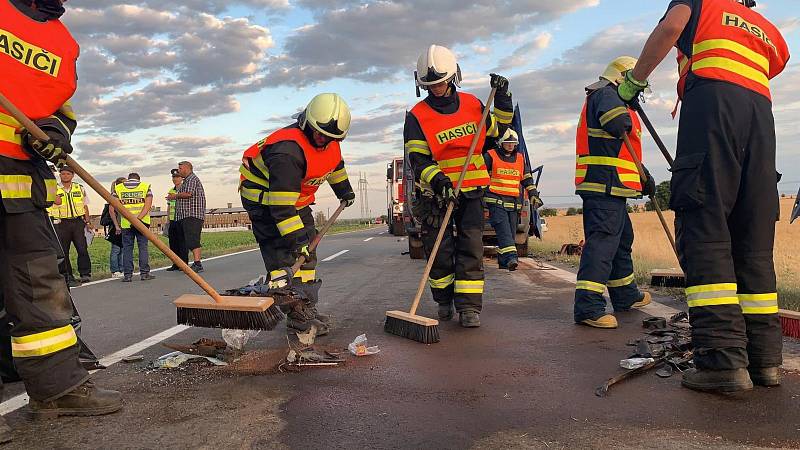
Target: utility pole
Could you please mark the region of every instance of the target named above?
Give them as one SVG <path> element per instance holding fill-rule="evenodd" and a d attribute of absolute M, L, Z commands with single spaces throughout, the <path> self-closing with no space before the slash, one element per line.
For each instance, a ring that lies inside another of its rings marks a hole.
<path fill-rule="evenodd" d="M 369 214 L 368 195 L 368 184 L 365 172 L 360 172 L 359 175 L 358 189 L 359 191 L 360 213 L 362 219 L 366 218 Z"/>

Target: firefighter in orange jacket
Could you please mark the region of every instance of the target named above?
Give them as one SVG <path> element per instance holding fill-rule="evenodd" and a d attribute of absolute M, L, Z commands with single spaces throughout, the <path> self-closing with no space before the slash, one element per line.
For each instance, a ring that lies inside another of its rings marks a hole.
<path fill-rule="evenodd" d="M 678 50 L 678 92 L 682 102 L 677 143 L 677 152 L 672 171 L 670 208 L 676 211 L 675 225 L 681 265 L 685 273 L 696 370 L 684 372 L 682 385 L 695 390 L 726 392 L 751 389 L 753 385 L 774 386 L 780 383 L 778 367 L 782 364 L 782 342 L 773 259 L 775 220 L 778 211 L 777 174 L 775 167 L 776 144 L 769 81 L 782 72 L 789 58 L 787 45 L 778 28 L 751 8 L 756 4 L 751 0 L 673 0 L 661 22 L 650 36 L 635 67 L 618 88 L 623 100 L 632 102 L 647 85 L 646 79 L 674 45 Z"/>
<path fill-rule="evenodd" d="M 517 133 L 509 127 L 498 142 L 498 149 L 491 149 L 483 155 L 485 160 L 490 177 L 490 185 L 485 194 L 485 199 L 489 213 L 489 220 L 496 233 L 499 268 L 511 271 L 517 270 L 518 258 L 515 239 L 519 215 L 523 205 L 521 193 L 521 188 L 525 189 L 530 200 L 530 207 L 532 211 L 542 206 L 537 189 L 530 172 L 525 173 L 525 165 L 524 156 L 517 151 L 519 141 Z"/>
<path fill-rule="evenodd" d="M 427 253 L 431 251 L 439 229 L 441 218 L 448 202 L 456 203 L 451 224 L 445 224 L 450 230 L 453 224 L 459 230 L 455 238 L 452 232 L 446 232 L 433 264 L 429 281 L 433 297 L 439 306 L 438 316 L 441 321 L 452 320 L 454 307 L 460 315 L 460 324 L 465 327 L 479 327 L 484 284 L 482 235 L 484 223 L 482 200 L 484 188 L 489 185 L 489 176 L 481 153 L 486 137 L 498 137 L 503 134 L 513 118 L 512 102 L 506 78 L 495 74 L 491 74 L 491 85 L 497 88 L 494 112 L 487 117 L 484 128 L 480 128 L 483 105 L 475 96 L 457 91 L 461 80 L 461 72 L 454 54 L 447 48 L 432 44 L 418 59 L 416 76 L 417 86 L 428 91 L 428 96 L 414 106 L 406 116 L 404 127 L 404 140 L 416 181 L 423 191 L 432 192 L 436 196 L 424 201 L 430 205 L 424 217 L 420 217 L 423 243 Z M 474 135 L 479 132 L 480 139 L 475 154 L 469 165 L 461 191 L 457 199 L 454 190 Z"/>
<path fill-rule="evenodd" d="M 318 312 L 316 306 L 322 281 L 316 279 L 316 252 L 308 252 L 308 245 L 316 235 L 311 207 L 318 187 L 327 181 L 338 198 L 348 206 L 352 205 L 355 198 L 341 154 L 340 143 L 346 136 L 351 120 L 349 107 L 339 95 L 330 93 L 316 95 L 300 115 L 297 123 L 278 130 L 246 150 L 240 170 L 240 192 L 243 206 L 247 211 L 252 223 L 252 227 L 273 286 L 282 287 L 289 284 L 307 295 L 308 307 L 294 310 L 288 313 L 287 327 L 290 332 L 307 332 L 313 324 L 317 329 L 317 335 L 326 335 L 331 318 Z M 295 274 L 290 268 L 302 253 L 307 260 Z"/>
<path fill-rule="evenodd" d="M 47 165 L 48 160 L 60 166 L 71 151 L 70 137 L 76 126 L 75 117 L 68 103 L 76 88 L 76 62 L 80 48 L 59 18 L 65 11 L 58 0 L 0 0 L 0 54 L 1 92 L 49 136 L 49 141 L 41 141 L 29 134 L 8 112 L 0 108 L 0 199 L 0 282 L 6 324 L 11 323 L 11 346 L 14 363 L 30 397 L 29 409 L 35 415 L 95 415 L 113 412 L 122 406 L 119 392 L 99 389 L 89 381 L 90 375 L 80 364 L 78 339 L 71 322 L 73 309 L 65 280 L 59 275 L 58 260 L 64 257 L 46 210 L 55 200 L 56 182 Z M 11 440 L 4 422 L 0 426 L 0 441 Z"/>
<path fill-rule="evenodd" d="M 598 81 L 586 88 L 586 96 L 576 136 L 576 169 L 575 176 L 576 192 L 583 200 L 583 222 L 585 241 L 577 277 L 574 306 L 574 322 L 598 328 L 617 328 L 617 321 L 614 315 L 606 313 L 606 302 L 603 295 L 607 287 L 614 311 L 624 311 L 650 304 L 650 294 L 639 290 L 635 282 L 631 254 L 634 235 L 627 209 L 627 199 L 654 194 L 655 184 L 645 169 L 648 181 L 643 187 L 632 157 L 622 140 L 623 134 L 628 136 L 641 161 L 641 128 L 635 113 L 623 103 L 616 92 L 616 85 L 623 79 L 623 73 L 634 66 L 636 59 L 624 56 L 616 59 L 609 64 Z"/>

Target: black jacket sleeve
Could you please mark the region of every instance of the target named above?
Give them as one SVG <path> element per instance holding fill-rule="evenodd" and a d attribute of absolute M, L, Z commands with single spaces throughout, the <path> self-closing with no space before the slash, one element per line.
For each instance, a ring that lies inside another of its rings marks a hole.
<path fill-rule="evenodd" d="M 77 126 L 77 120 L 69 101 L 68 101 L 50 116 L 34 121 L 44 132 L 52 132 L 54 131 L 62 135 L 67 142 L 71 141 L 71 137 Z"/>
<path fill-rule="evenodd" d="M 342 159 L 332 173 L 328 176 L 327 180 L 334 192 L 336 196 L 340 201 L 347 197 L 354 198 L 354 193 L 347 174 L 344 161 Z"/>
<path fill-rule="evenodd" d="M 269 191 L 266 203 L 281 235 L 288 238 L 296 238 L 299 231 L 303 230 L 303 222 L 299 215 L 295 204 L 300 195 L 301 186 L 305 171 L 306 164 L 303 152 L 299 145 L 290 141 L 283 141 L 269 147 L 269 152 L 262 152 L 262 157 L 269 172 Z"/>
<path fill-rule="evenodd" d="M 408 152 L 409 158 L 414 175 L 415 181 L 420 182 L 424 189 L 428 185 L 435 191 L 439 192 L 445 184 L 451 181 L 440 169 L 433 157 L 429 147 L 418 121 L 413 114 L 407 112 L 404 127 L 404 145 Z"/>
<path fill-rule="evenodd" d="M 615 89 L 609 88 L 603 88 L 595 94 L 599 96 L 597 102 L 596 115 L 602 130 L 614 137 L 614 138 L 621 139 L 623 135 L 629 133 L 632 128 L 632 121 L 627 107 L 617 93 Z"/>

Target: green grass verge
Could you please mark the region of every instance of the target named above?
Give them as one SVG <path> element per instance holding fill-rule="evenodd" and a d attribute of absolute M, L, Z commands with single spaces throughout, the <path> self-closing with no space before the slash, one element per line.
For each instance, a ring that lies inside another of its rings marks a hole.
<path fill-rule="evenodd" d="M 230 231 L 226 232 L 203 233 L 200 237 L 203 248 L 203 259 L 255 248 L 257 244 L 251 231 Z M 111 244 L 103 238 L 96 237 L 89 248 L 89 252 L 92 265 L 92 279 L 96 280 L 109 277 L 110 273 L 109 259 Z M 148 248 L 151 269 L 172 265 L 167 257 L 158 250 L 153 244 L 149 243 Z M 334 224 L 328 234 L 334 234 L 370 228 L 369 225 L 345 223 L 343 224 Z M 77 255 L 73 246 L 70 253 L 71 262 L 73 271 L 77 277 Z M 134 247 L 134 263 L 138 271 L 138 250 Z M 162 241 L 168 243 L 167 237 L 159 236 Z"/>
<path fill-rule="evenodd" d="M 558 255 L 557 253 L 560 249 L 560 245 L 541 241 L 537 239 L 529 239 L 529 247 L 532 255 L 538 258 L 572 268 L 577 270 L 580 260 L 580 256 L 572 256 Z M 783 285 L 778 284 L 778 294 L 780 307 L 789 310 L 800 311 L 800 287 Z M 650 274 L 651 270 L 659 268 L 664 268 L 663 265 L 655 264 L 650 261 L 634 257 L 634 271 L 637 284 L 646 285 L 650 283 Z M 677 296 L 683 296 L 682 289 L 673 289 L 664 290 L 670 295 Z"/>

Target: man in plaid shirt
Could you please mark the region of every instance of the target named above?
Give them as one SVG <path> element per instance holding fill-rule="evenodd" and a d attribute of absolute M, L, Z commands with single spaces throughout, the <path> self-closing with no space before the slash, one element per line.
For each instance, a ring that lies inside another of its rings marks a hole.
<path fill-rule="evenodd" d="M 197 272 L 203 272 L 203 267 L 201 261 L 201 233 L 205 217 L 206 199 L 202 183 L 193 171 L 193 165 L 188 161 L 181 161 L 178 166 L 179 173 L 184 179 L 182 185 L 178 188 L 176 193 L 168 196 L 168 200 L 176 199 L 176 220 L 184 232 L 186 248 L 192 253 L 193 261 L 191 268 Z"/>

